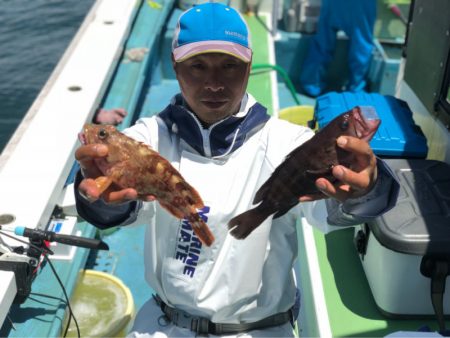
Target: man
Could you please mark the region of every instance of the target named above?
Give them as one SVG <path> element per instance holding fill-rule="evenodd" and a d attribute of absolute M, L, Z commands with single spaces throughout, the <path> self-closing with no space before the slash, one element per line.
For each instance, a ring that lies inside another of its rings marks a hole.
<path fill-rule="evenodd" d="M 293 309 L 296 298 L 296 287 L 292 267 L 297 252 L 296 219 L 304 214 L 313 225 L 329 228 L 333 222 L 340 225 L 355 224 L 386 211 L 395 203 L 397 187 L 381 161 L 377 161 L 367 143 L 355 138 L 339 138 L 339 146 L 356 154 L 360 167 L 354 172 L 341 166 L 334 167 L 333 173 L 344 185 L 339 187 L 322 178 L 316 182 L 323 194 L 333 198 L 328 213 L 324 201 L 301 203 L 279 218 L 270 217 L 244 240 L 237 240 L 229 234 L 227 223 L 232 217 L 250 208 L 256 191 L 290 151 L 313 136 L 312 130 L 267 116 L 266 109 L 246 93 L 252 55 L 248 28 L 238 11 L 218 3 L 207 3 L 193 7 L 181 15 L 173 40 L 172 62 L 181 90 L 164 111 L 155 117 L 141 119 L 137 124 L 125 131 L 129 136 L 150 145 L 173 164 L 202 197 L 205 207 L 199 211 L 216 238 L 211 247 L 203 246 L 193 232 L 188 220 L 178 220 L 170 215 L 149 195 L 146 202 L 136 201 L 137 195 L 135 189 L 109 190 L 100 195 L 93 179 L 101 174 L 93 161 L 108 154 L 108 147 L 100 145 L 82 145 L 75 153 L 82 169 L 76 180 L 76 197 L 79 214 L 93 224 L 101 228 L 132 223 L 149 223 L 145 239 L 145 257 L 146 279 L 158 296 L 146 303 L 137 315 L 131 336 L 192 336 L 197 334 L 224 335 L 230 336 L 246 332 L 251 336 L 292 336 Z M 318 196 L 299 196 L 301 201 L 311 201 Z"/>

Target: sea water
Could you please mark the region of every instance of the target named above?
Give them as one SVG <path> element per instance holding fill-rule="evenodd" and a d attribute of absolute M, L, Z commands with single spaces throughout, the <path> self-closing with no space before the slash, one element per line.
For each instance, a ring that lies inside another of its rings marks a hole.
<path fill-rule="evenodd" d="M 93 4 L 95 0 L 0 0 L 0 152 L 2 151 L 49 77 Z"/>

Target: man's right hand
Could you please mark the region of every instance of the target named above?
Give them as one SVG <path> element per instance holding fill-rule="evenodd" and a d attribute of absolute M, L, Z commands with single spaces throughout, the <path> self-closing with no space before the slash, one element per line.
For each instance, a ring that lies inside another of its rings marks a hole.
<path fill-rule="evenodd" d="M 84 179 L 80 183 L 78 187 L 79 192 L 89 201 L 93 202 L 100 198 L 111 204 L 120 203 L 137 199 L 138 195 L 136 190 L 131 188 L 120 189 L 114 184 L 109 185 L 107 189 L 103 191 L 95 180 L 103 176 L 103 175 L 96 163 L 96 159 L 106 158 L 108 151 L 108 146 L 101 144 L 81 145 L 75 152 L 75 159 L 79 162 Z M 145 199 L 149 201 L 154 200 L 154 196 L 149 196 Z"/>

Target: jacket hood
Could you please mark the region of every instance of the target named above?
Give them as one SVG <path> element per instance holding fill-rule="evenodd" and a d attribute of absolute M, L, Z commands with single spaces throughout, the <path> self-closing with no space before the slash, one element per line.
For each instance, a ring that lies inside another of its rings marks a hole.
<path fill-rule="evenodd" d="M 264 127 L 270 117 L 267 113 L 267 109 L 256 101 L 250 94 L 246 94 L 241 103 L 240 111 L 236 114 L 228 117 L 206 128 L 203 127 L 200 121 L 194 113 L 189 110 L 185 104 L 181 94 L 178 94 L 172 98 L 171 103 L 158 115 L 164 122 L 169 130 L 176 134 L 200 154 L 207 157 L 215 157 L 224 156 L 231 153 L 240 147 L 245 141 L 249 137 Z"/>

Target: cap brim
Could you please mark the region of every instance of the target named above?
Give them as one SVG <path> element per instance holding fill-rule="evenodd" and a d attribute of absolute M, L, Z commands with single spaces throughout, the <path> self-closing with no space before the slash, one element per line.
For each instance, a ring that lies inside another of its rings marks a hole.
<path fill-rule="evenodd" d="M 196 42 L 177 47 L 173 51 L 174 58 L 176 62 L 181 62 L 196 55 L 208 53 L 222 53 L 230 55 L 235 57 L 247 63 L 251 62 L 252 53 L 251 49 L 236 43 L 225 41 L 199 41 L 201 42 Z"/>

